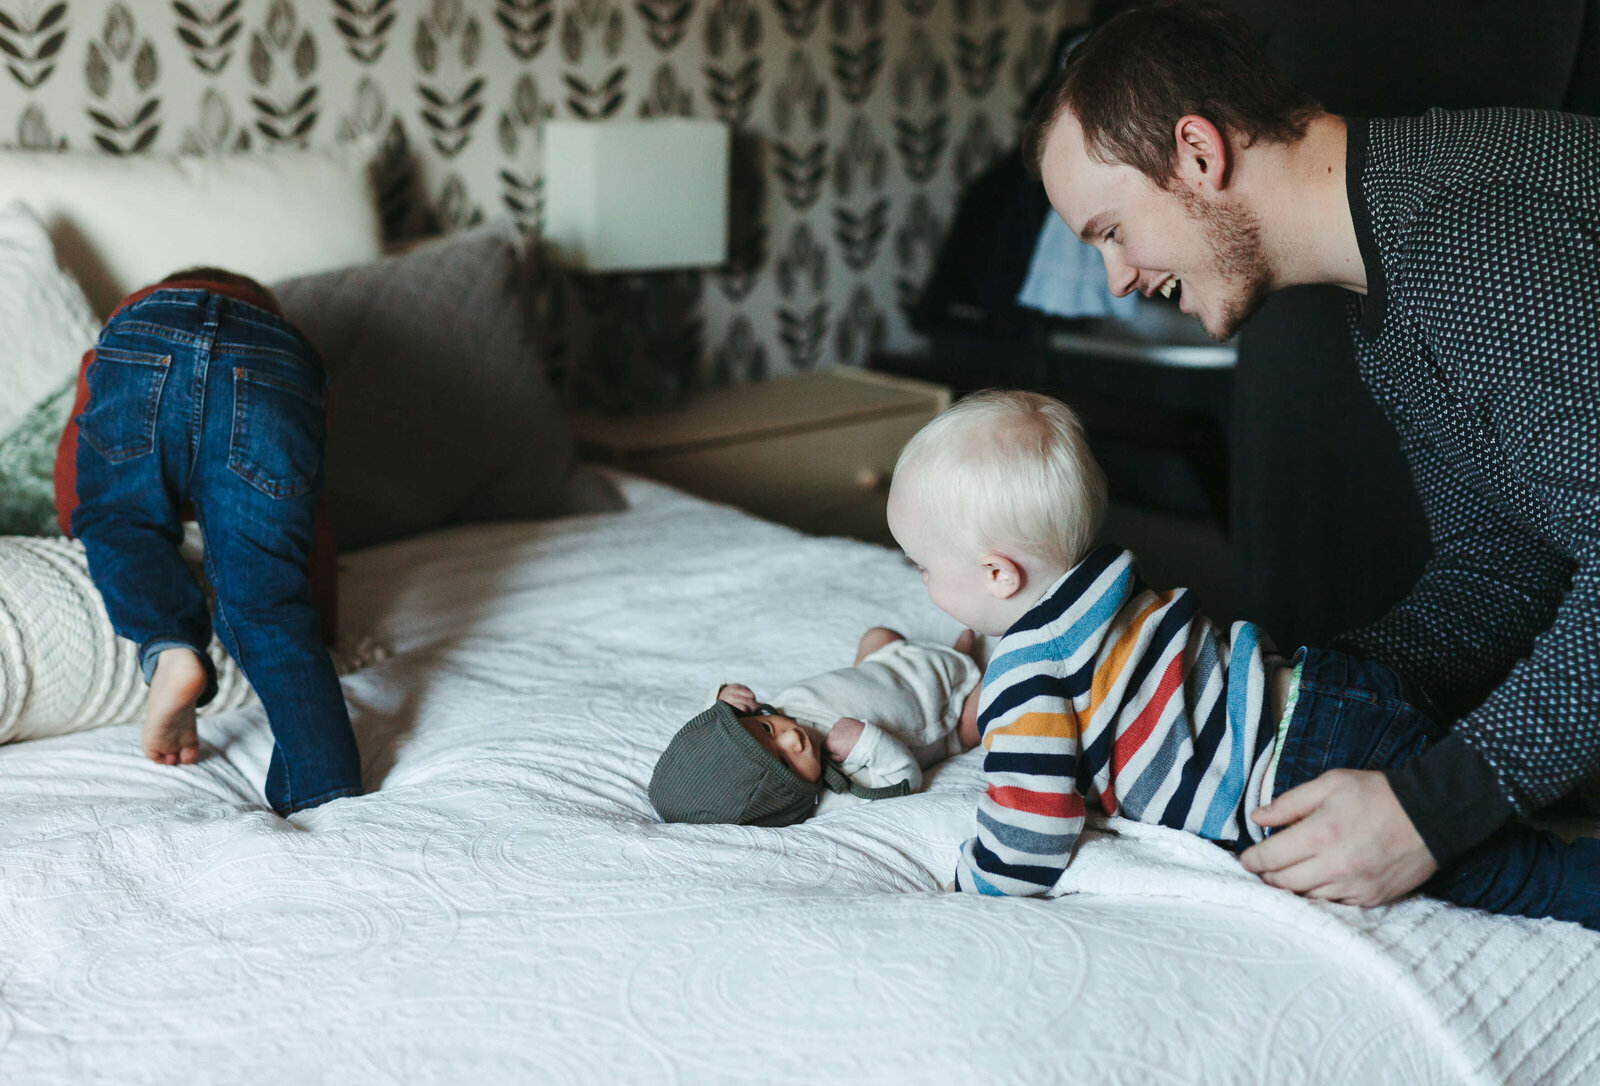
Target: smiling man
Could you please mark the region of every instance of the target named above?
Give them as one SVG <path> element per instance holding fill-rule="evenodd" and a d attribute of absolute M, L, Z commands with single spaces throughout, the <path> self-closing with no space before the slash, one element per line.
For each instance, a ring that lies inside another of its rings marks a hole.
<path fill-rule="evenodd" d="M 1600 770 L 1600 123 L 1591 117 L 1502 109 L 1370 121 L 1334 116 L 1272 69 L 1242 20 L 1209 3 L 1180 2 L 1135 9 L 1107 22 L 1078 47 L 1043 94 L 1025 135 L 1024 156 L 1039 172 L 1054 210 L 1103 257 L 1112 292 L 1171 295 L 1217 339 L 1231 336 L 1273 290 L 1300 284 L 1334 284 L 1350 291 L 1350 327 L 1363 379 L 1398 431 L 1429 521 L 1433 555 L 1418 585 L 1385 618 L 1336 645 L 1405 672 L 1442 705 L 1463 711 L 1449 736 L 1396 771 L 1332 771 L 1278 797 L 1257 819 L 1279 831 L 1241 857 L 1269 883 L 1309 895 L 1369 906 L 1416 888 L 1513 817 L 1549 804 Z"/>

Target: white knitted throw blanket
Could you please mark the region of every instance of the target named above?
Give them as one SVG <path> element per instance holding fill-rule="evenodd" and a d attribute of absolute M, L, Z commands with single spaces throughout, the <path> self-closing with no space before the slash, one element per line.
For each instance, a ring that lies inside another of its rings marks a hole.
<path fill-rule="evenodd" d="M 0 743 L 49 736 L 142 719 L 147 691 L 138 666 L 136 646 L 115 634 L 100 595 L 90 579 L 83 545 L 74 539 L 0 536 Z M 213 636 L 209 649 L 218 677 L 218 694 L 200 713 L 213 713 L 250 704 L 255 697 L 241 671 Z M 366 644 L 334 662 L 344 674 L 386 654 Z"/>

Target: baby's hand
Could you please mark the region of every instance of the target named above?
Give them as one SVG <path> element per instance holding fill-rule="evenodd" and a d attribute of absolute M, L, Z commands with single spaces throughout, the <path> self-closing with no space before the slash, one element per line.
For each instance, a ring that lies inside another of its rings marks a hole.
<path fill-rule="evenodd" d="M 827 734 L 824 742 L 829 758 L 836 763 L 843 763 L 853 749 L 865 729 L 865 723 L 859 719 L 843 717 L 836 722 Z"/>
<path fill-rule="evenodd" d="M 743 684 L 729 683 L 722 686 L 718 689 L 717 699 L 726 703 L 742 713 L 751 714 L 758 711 L 758 702 L 752 690 Z"/>

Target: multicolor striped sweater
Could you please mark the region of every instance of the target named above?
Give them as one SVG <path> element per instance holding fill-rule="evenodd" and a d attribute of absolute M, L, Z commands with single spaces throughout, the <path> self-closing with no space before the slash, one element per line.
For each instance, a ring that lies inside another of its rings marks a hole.
<path fill-rule="evenodd" d="M 985 676 L 979 710 L 987 789 L 976 814 L 977 835 L 963 846 L 955 883 L 963 891 L 999 895 L 1035 895 L 1047 892 L 1063 873 L 1083 825 L 1086 801 L 1096 802 L 1106 813 L 1189 831 L 1225 844 L 1261 840 L 1262 830 L 1244 816 L 1255 807 L 1276 727 L 1262 723 L 1270 711 L 1265 658 L 1274 649 L 1252 623 L 1234 623 L 1231 639 L 1214 629 L 1186 589 L 1155 593 L 1139 579 L 1131 552 L 1106 545 L 1062 576 L 996 645 Z"/>

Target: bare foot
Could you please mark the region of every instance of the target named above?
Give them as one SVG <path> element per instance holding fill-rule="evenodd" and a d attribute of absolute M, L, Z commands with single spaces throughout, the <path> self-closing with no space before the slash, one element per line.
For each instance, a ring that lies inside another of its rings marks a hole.
<path fill-rule="evenodd" d="M 868 656 L 885 646 L 894 642 L 904 640 L 904 636 L 898 632 L 884 627 L 875 627 L 868 630 L 862 637 L 858 645 L 858 650 L 854 661 L 857 666 Z"/>
<path fill-rule="evenodd" d="M 976 639 L 975 631 L 969 628 L 963 630 L 954 643 L 953 647 L 957 651 L 972 658 L 976 662 L 982 663 L 978 659 L 975 651 Z"/>
<path fill-rule="evenodd" d="M 164 765 L 192 764 L 198 760 L 200 751 L 196 727 L 195 704 L 206 689 L 207 672 L 195 653 L 188 648 L 170 648 L 160 652 L 150 685 L 142 737 L 143 751 L 151 760 Z"/>
<path fill-rule="evenodd" d="M 958 725 L 957 734 L 963 750 L 969 750 L 978 745 L 981 739 L 977 725 L 978 705 L 981 688 L 975 688 L 969 695 L 964 704 L 962 714 Z"/>
<path fill-rule="evenodd" d="M 969 694 L 964 702 L 957 732 L 958 737 L 964 750 L 969 750 L 979 743 L 981 738 L 977 726 L 978 707 L 981 691 L 981 682 Z M 975 630 L 966 629 L 957 638 L 953 647 L 958 651 L 970 657 L 981 669 L 983 665 L 977 650 Z"/>

